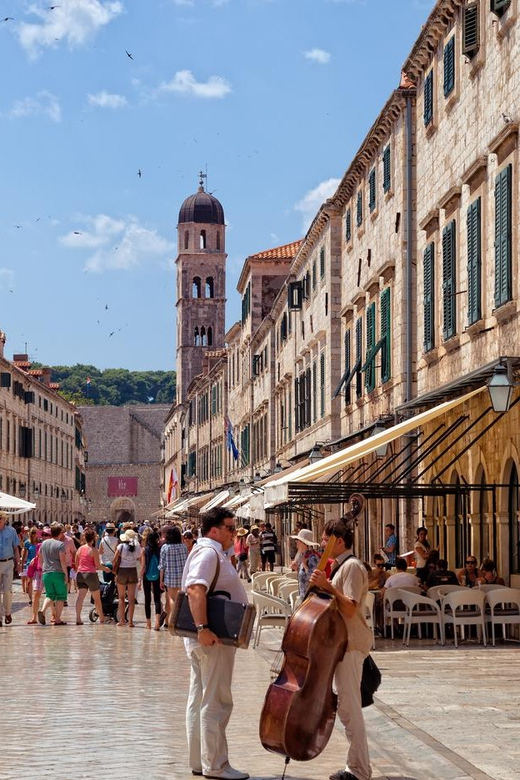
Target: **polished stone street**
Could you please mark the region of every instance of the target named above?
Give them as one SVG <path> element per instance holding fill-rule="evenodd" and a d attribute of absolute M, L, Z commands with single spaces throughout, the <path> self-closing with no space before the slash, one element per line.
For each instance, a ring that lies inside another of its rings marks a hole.
<path fill-rule="evenodd" d="M 138 624 L 135 629 L 90 624 L 84 607 L 85 626 L 76 626 L 72 598 L 63 615 L 69 626 L 26 626 L 30 611 L 15 582 L 13 625 L 0 629 L 0 655 L 2 662 L 0 724 L 1 745 L 0 780 L 55 778 L 59 780 L 142 780 L 184 780 L 192 776 L 186 764 L 184 717 L 189 671 L 182 641 L 164 632 L 146 631 L 141 604 L 136 611 Z M 487 649 L 468 641 L 456 650 L 451 644 L 442 649 L 428 639 L 402 650 L 402 643 L 379 640 L 374 656 L 384 675 L 376 704 L 365 711 L 375 780 L 460 780 L 464 778 L 506 780 L 520 779 L 520 646 L 510 643 Z M 283 759 L 264 750 L 257 739 L 259 714 L 270 677 L 270 667 L 282 633 L 264 629 L 259 650 L 238 651 L 235 675 L 235 710 L 228 730 L 231 764 L 250 773 L 252 778 L 268 780 L 282 776 Z M 326 780 L 331 772 L 344 767 L 345 741 L 338 727 L 322 755 L 310 763 L 289 763 L 287 780 Z"/>

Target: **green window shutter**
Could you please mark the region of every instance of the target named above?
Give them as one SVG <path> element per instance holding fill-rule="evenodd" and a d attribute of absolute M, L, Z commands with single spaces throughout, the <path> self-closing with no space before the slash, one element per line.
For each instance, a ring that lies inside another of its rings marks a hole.
<path fill-rule="evenodd" d="M 462 54 L 470 58 L 473 57 L 478 51 L 480 43 L 479 8 L 478 1 L 463 7 L 462 47 Z"/>
<path fill-rule="evenodd" d="M 363 219 L 363 206 L 362 193 L 360 190 L 357 195 L 356 212 L 356 223 L 358 227 L 362 225 Z"/>
<path fill-rule="evenodd" d="M 453 91 L 455 83 L 455 38 L 453 35 L 445 45 L 443 58 L 444 62 L 444 96 L 446 97 Z"/>
<path fill-rule="evenodd" d="M 428 126 L 431 122 L 433 118 L 433 70 L 431 70 L 426 77 L 424 81 L 424 88 L 423 92 L 424 108 L 423 115 L 424 121 L 424 125 Z"/>
<path fill-rule="evenodd" d="M 319 379 L 320 383 L 320 417 L 324 417 L 325 413 L 325 353 L 322 351 L 320 355 L 320 375 Z"/>
<path fill-rule="evenodd" d="M 351 330 L 349 329 L 345 332 L 344 343 L 344 358 L 345 362 L 344 369 L 345 375 L 350 374 L 351 368 Z M 345 385 L 345 404 L 346 406 L 350 405 L 351 400 L 350 387 L 350 383 L 347 385 Z"/>
<path fill-rule="evenodd" d="M 475 202 L 470 205 L 467 212 L 468 275 L 468 325 L 477 322 L 481 317 L 481 198 L 478 198 Z"/>
<path fill-rule="evenodd" d="M 380 314 L 381 327 L 380 331 L 381 335 L 381 339 L 384 339 L 381 350 L 381 379 L 382 383 L 388 382 L 391 377 L 391 325 L 390 288 L 388 287 L 382 291 L 380 299 L 380 305 L 381 309 Z"/>
<path fill-rule="evenodd" d="M 368 306 L 366 316 L 366 354 L 365 359 L 367 360 L 375 345 L 375 303 L 373 303 Z M 374 360 L 372 360 L 365 370 L 365 386 L 368 393 L 373 390 L 375 386 L 375 371 Z"/>
<path fill-rule="evenodd" d="M 312 287 L 313 291 L 316 287 L 317 281 L 317 274 L 316 261 L 313 261 L 312 268 Z"/>
<path fill-rule="evenodd" d="M 295 378 L 294 383 L 294 394 L 295 426 L 295 432 L 298 432 L 300 429 L 300 405 L 299 393 L 300 385 L 299 378 Z"/>
<path fill-rule="evenodd" d="M 362 352 L 363 330 L 363 323 L 362 318 L 358 318 L 356 322 L 356 363 L 362 364 Z M 362 394 L 362 375 L 359 370 L 356 375 L 356 397 L 360 398 Z"/>
<path fill-rule="evenodd" d="M 376 171 L 374 167 L 369 175 L 369 206 L 370 212 L 374 211 L 376 204 Z"/>
<path fill-rule="evenodd" d="M 424 352 L 432 351 L 435 345 L 435 324 L 434 275 L 435 247 L 433 242 L 428 245 L 424 251 L 423 260 L 424 294 L 423 305 L 424 327 Z"/>
<path fill-rule="evenodd" d="M 317 364 L 316 359 L 313 363 L 312 378 L 312 400 L 313 418 L 313 422 L 316 422 L 317 418 Z"/>
<path fill-rule="evenodd" d="M 320 252 L 320 276 L 322 279 L 325 275 L 325 249 L 321 247 Z"/>
<path fill-rule="evenodd" d="M 442 239 L 443 265 L 443 338 L 447 340 L 456 334 L 456 253 L 455 221 L 451 221 L 444 229 Z"/>
<path fill-rule="evenodd" d="M 391 160 L 390 156 L 391 148 L 390 150 L 390 143 L 385 149 L 383 155 L 383 190 L 385 193 L 389 191 L 391 187 Z"/>
<path fill-rule="evenodd" d="M 512 232 L 511 228 L 512 218 L 512 165 L 508 166 L 498 174 L 495 181 L 495 308 L 500 306 L 511 299 L 512 293 L 512 271 L 511 264 Z"/>
<path fill-rule="evenodd" d="M 348 243 L 351 239 L 351 209 L 349 208 L 346 213 L 345 222 L 345 238 Z"/>
<path fill-rule="evenodd" d="M 490 5 L 490 10 L 498 16 L 502 16 L 510 5 L 510 0 L 491 0 Z"/>

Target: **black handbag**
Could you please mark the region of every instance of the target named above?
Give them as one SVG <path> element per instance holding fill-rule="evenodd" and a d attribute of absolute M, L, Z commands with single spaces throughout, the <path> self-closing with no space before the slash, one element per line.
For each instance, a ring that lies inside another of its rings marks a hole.
<path fill-rule="evenodd" d="M 382 676 L 378 667 L 372 657 L 369 654 L 364 660 L 362 673 L 361 686 L 361 695 L 362 707 L 366 707 L 372 705 L 374 702 L 373 695 L 378 689 L 382 680 Z"/>

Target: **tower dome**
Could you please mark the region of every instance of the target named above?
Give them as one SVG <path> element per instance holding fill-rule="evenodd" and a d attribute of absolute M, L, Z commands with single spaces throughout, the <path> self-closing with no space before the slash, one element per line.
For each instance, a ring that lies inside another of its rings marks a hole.
<path fill-rule="evenodd" d="M 180 209 L 179 214 L 178 223 L 189 223 L 224 224 L 224 212 L 221 203 L 212 195 L 205 191 L 201 181 L 198 192 L 190 196 L 184 201 Z"/>

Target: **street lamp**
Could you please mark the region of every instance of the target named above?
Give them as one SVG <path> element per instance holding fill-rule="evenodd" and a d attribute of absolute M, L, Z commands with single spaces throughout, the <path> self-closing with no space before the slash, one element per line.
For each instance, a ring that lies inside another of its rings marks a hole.
<path fill-rule="evenodd" d="M 311 465 L 316 463 L 324 458 L 324 456 L 317 442 L 312 448 L 308 455 L 309 464 Z"/>
<path fill-rule="evenodd" d="M 19 496 L 22 498 L 24 498 L 26 494 L 26 484 L 24 483 L 19 483 L 19 489 L 18 487 Z"/>
<path fill-rule="evenodd" d="M 494 411 L 501 413 L 508 411 L 511 403 L 512 394 L 514 385 L 509 378 L 506 366 L 500 364 L 495 367 L 493 374 L 489 380 L 487 386 L 490 398 Z"/>
<path fill-rule="evenodd" d="M 377 458 L 382 458 L 386 457 L 388 448 L 388 443 L 384 442 L 379 446 L 374 451 Z M 377 422 L 374 427 L 372 433 L 372 437 L 386 430 L 386 428 L 378 422 Z"/>

